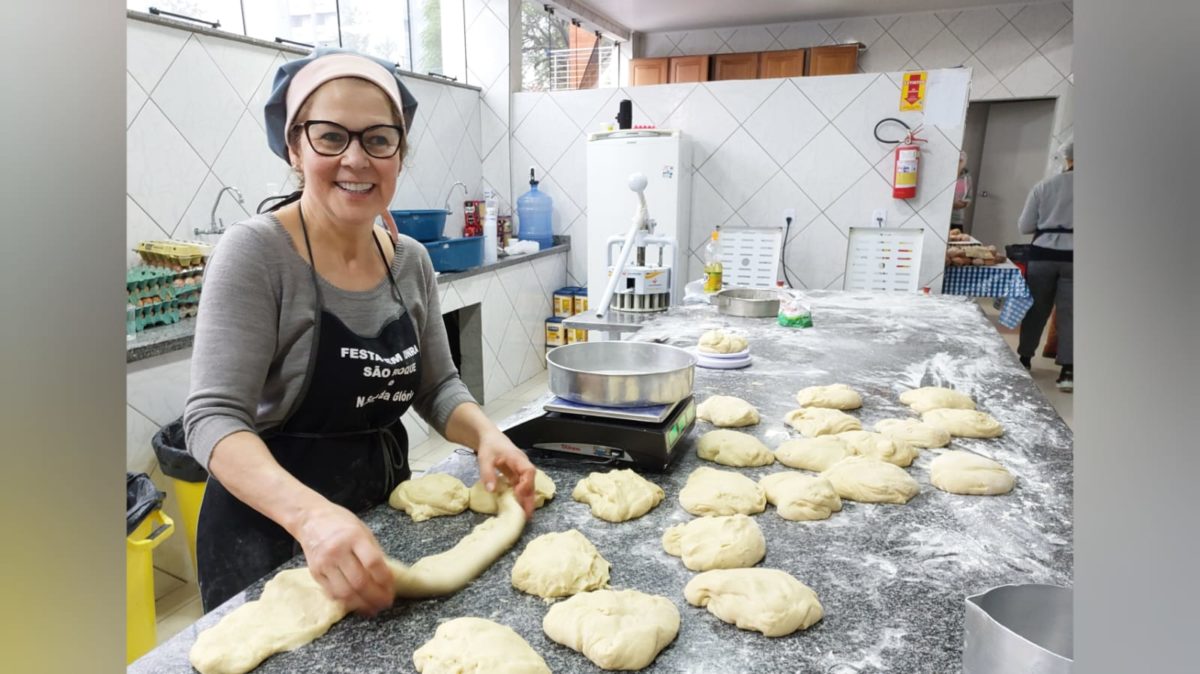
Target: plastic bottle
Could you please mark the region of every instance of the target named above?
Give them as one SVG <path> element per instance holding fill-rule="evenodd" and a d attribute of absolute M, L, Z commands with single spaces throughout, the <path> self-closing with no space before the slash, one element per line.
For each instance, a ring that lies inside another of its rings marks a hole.
<path fill-rule="evenodd" d="M 484 265 L 495 264 L 498 258 L 498 201 L 494 191 L 487 188 L 484 192 L 485 202 L 485 211 L 483 227 L 484 231 L 483 241 L 484 253 Z"/>
<path fill-rule="evenodd" d="M 533 166 L 530 170 L 530 190 L 518 198 L 517 203 L 518 227 L 517 232 L 519 239 L 537 241 L 540 251 L 553 246 L 552 222 L 553 201 L 550 196 L 538 190 L 539 181 L 535 179 Z"/>
<path fill-rule="evenodd" d="M 719 225 L 714 230 L 705 249 L 704 268 L 705 277 L 704 292 L 709 294 L 719 292 L 723 286 L 723 265 L 720 258 Z"/>

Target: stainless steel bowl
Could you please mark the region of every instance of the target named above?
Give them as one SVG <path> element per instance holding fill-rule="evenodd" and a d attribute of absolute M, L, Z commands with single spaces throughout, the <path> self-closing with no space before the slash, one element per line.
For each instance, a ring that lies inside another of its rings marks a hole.
<path fill-rule="evenodd" d="M 583 342 L 557 347 L 547 354 L 550 390 L 554 395 L 578 403 L 614 407 L 634 407 L 675 403 L 692 394 L 696 358 L 691 353 L 675 347 L 656 343 L 609 341 L 605 342 Z"/>
<path fill-rule="evenodd" d="M 771 289 L 739 288 L 729 288 L 720 291 L 714 295 L 712 302 L 717 306 L 719 312 L 723 314 L 742 317 L 774 317 L 778 315 L 780 301 L 778 291 Z"/>

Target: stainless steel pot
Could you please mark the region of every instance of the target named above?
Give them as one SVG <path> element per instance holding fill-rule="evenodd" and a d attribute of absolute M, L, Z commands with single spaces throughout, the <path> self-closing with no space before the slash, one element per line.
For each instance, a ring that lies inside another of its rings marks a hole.
<path fill-rule="evenodd" d="M 1050 585 L 1027 584 L 1001 586 L 967 598 L 966 602 L 963 674 L 1071 674 L 1073 663 L 1073 593 L 1071 589 Z"/>
<path fill-rule="evenodd" d="M 780 301 L 778 291 L 770 289 L 740 288 L 727 288 L 716 293 L 711 301 L 717 306 L 719 312 L 723 314 L 742 317 L 777 317 Z"/>
<path fill-rule="evenodd" d="M 658 343 L 608 341 L 604 342 L 583 342 L 557 347 L 547 354 L 550 391 L 557 396 L 577 403 L 615 407 L 634 407 L 675 403 L 692 394 L 696 357 L 682 349 Z"/>

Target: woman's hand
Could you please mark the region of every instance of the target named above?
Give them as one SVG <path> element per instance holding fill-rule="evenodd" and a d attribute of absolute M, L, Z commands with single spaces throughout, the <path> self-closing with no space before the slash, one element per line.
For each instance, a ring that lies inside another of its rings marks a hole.
<path fill-rule="evenodd" d="M 385 561 L 385 557 L 376 538 L 361 520 L 348 510 L 329 501 L 307 513 L 297 530 L 296 537 L 304 552 L 311 573 L 331 597 L 344 603 L 349 610 L 368 615 L 373 615 L 391 606 L 394 598 L 393 577 Z"/>
<path fill-rule="evenodd" d="M 536 470 L 524 452 L 519 449 L 502 433 L 498 431 L 481 438 L 476 452 L 481 478 L 489 492 L 494 491 L 496 482 L 496 470 L 500 471 L 512 486 L 517 500 L 524 510 L 527 519 L 531 519 L 534 511 L 534 482 Z"/>

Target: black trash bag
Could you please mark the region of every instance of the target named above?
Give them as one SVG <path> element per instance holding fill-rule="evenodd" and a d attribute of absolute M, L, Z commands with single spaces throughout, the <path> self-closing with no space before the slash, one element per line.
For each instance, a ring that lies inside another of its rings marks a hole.
<path fill-rule="evenodd" d="M 208 474 L 204 467 L 195 460 L 186 449 L 182 416 L 159 429 L 152 438 L 152 446 L 163 473 L 172 478 L 188 482 L 201 483 L 207 481 Z"/>
<path fill-rule="evenodd" d="M 152 513 L 161 508 L 165 496 L 163 492 L 158 491 L 148 475 L 144 473 L 127 473 L 127 536 L 133 533 L 136 528 Z"/>

